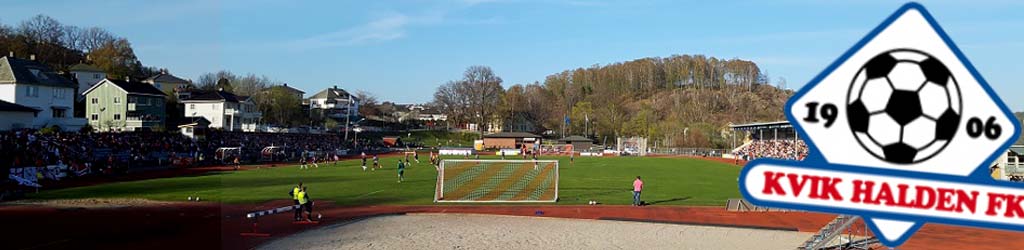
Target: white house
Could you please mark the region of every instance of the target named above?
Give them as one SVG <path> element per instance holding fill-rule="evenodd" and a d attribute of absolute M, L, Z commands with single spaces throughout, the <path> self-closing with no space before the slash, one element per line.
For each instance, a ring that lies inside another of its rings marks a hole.
<path fill-rule="evenodd" d="M 184 117 L 202 117 L 210 122 L 209 128 L 217 128 L 226 131 L 232 131 L 255 132 L 262 117 L 262 115 L 257 109 L 253 101 L 250 97 L 242 96 L 237 96 L 231 93 L 223 91 L 214 91 L 205 93 L 198 93 L 194 95 L 189 99 L 180 101 L 185 105 Z"/>
<path fill-rule="evenodd" d="M 322 110 L 325 116 L 337 118 L 343 118 L 348 115 L 353 116 L 357 116 L 358 114 L 360 100 L 343 89 L 333 86 L 334 87 L 323 90 L 308 98 L 310 110 Z"/>
<path fill-rule="evenodd" d="M 84 97 L 83 93 L 101 80 L 106 79 L 106 73 L 102 70 L 94 66 L 87 64 L 80 63 L 70 67 L 69 71 L 77 82 L 77 87 L 78 91 L 76 97 L 80 100 Z"/>
<path fill-rule="evenodd" d="M 0 118 L 0 131 L 6 131 L 27 128 L 35 118 L 39 110 L 32 108 L 0 100 Z"/>
<path fill-rule="evenodd" d="M 59 75 L 50 68 L 36 61 L 10 57 L 1 57 L 0 62 L 0 100 L 32 108 L 40 111 L 26 128 L 39 128 L 57 126 L 66 131 L 76 131 L 86 124 L 85 118 L 73 118 L 74 110 L 75 93 L 76 84 L 64 77 Z"/>

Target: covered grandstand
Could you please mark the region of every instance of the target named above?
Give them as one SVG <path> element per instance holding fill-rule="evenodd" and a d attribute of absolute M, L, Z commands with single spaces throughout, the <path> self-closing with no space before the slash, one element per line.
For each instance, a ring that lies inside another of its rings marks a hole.
<path fill-rule="evenodd" d="M 807 156 L 807 146 L 799 137 L 792 125 L 787 121 L 777 121 L 773 122 L 767 122 L 744 124 L 735 124 L 729 126 L 734 132 L 732 135 L 732 150 L 731 154 L 723 155 L 727 158 L 737 158 L 746 160 L 750 160 L 758 158 L 772 158 L 800 160 Z"/>

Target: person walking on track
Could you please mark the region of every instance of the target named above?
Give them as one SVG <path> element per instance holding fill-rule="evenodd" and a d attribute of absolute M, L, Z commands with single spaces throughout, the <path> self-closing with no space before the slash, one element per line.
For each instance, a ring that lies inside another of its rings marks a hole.
<path fill-rule="evenodd" d="M 641 206 L 642 204 L 641 199 L 640 201 L 641 192 L 643 188 L 643 181 L 642 181 L 640 176 L 637 176 L 633 183 L 633 206 Z"/>
<path fill-rule="evenodd" d="M 301 205 L 300 202 L 299 195 L 302 191 L 303 187 L 301 182 L 299 182 L 297 186 L 296 185 L 290 193 L 289 191 L 289 195 L 291 195 L 293 199 L 294 205 Z M 295 210 L 294 217 L 295 221 L 297 221 L 301 220 L 301 207 L 296 207 Z"/>
<path fill-rule="evenodd" d="M 307 217 L 306 221 L 312 222 L 312 218 L 313 202 L 309 196 L 307 192 L 309 187 L 302 187 L 301 191 L 298 194 L 298 201 L 301 208 L 296 211 L 299 211 L 299 215 L 298 219 L 301 220 L 301 214 L 303 211 L 307 213 Z"/>

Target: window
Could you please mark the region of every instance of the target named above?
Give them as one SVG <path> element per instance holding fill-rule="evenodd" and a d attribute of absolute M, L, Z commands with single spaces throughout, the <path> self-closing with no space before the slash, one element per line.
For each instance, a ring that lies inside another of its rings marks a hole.
<path fill-rule="evenodd" d="M 121 115 L 119 114 L 114 114 L 114 120 L 121 120 Z"/>
<path fill-rule="evenodd" d="M 98 114 L 94 113 L 95 114 L 91 114 L 90 118 L 92 119 L 90 120 L 97 121 L 98 119 Z"/>
<path fill-rule="evenodd" d="M 38 97 L 38 90 L 39 92 L 38 86 L 27 86 L 26 89 L 26 96 L 29 97 Z"/>
<path fill-rule="evenodd" d="M 118 104 L 120 103 L 120 101 L 119 97 L 114 97 L 113 99 L 113 103 Z"/>
<path fill-rule="evenodd" d="M 66 111 L 67 110 L 61 109 L 53 109 L 52 116 L 54 118 L 61 118 L 65 117 Z"/>
<path fill-rule="evenodd" d="M 101 74 L 95 74 L 94 73 L 93 78 L 99 79 L 97 78 L 103 78 L 99 75 Z"/>
<path fill-rule="evenodd" d="M 98 104 L 98 98 L 91 98 L 91 104 Z"/>
<path fill-rule="evenodd" d="M 190 104 L 190 109 L 194 110 L 195 108 L 195 104 Z"/>
<path fill-rule="evenodd" d="M 128 103 L 130 104 L 134 103 L 138 103 L 138 98 L 133 96 L 129 96 L 131 97 L 128 97 Z"/>

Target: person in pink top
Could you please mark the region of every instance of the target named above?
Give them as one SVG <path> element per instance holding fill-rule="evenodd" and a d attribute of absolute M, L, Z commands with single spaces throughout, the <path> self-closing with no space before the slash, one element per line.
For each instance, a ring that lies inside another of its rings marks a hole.
<path fill-rule="evenodd" d="M 643 181 L 642 181 L 640 176 L 637 176 L 633 183 L 633 206 L 639 206 L 642 204 L 640 198 L 641 193 L 643 186 Z"/>

